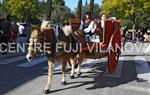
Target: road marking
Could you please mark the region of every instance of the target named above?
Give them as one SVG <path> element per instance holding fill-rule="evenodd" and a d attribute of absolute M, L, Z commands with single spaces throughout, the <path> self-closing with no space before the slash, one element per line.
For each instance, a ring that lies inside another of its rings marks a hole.
<path fill-rule="evenodd" d="M 37 58 L 37 59 L 30 62 L 26 61 L 25 63 L 23 63 L 15 66 L 22 67 L 26 67 L 24 68 L 29 67 L 45 62 L 46 60 L 47 62 L 47 57 L 40 57 L 42 58 Z"/>
<path fill-rule="evenodd" d="M 150 68 L 145 58 L 143 57 L 137 57 L 133 58 L 135 59 L 136 66 L 137 78 L 150 82 Z"/>
<path fill-rule="evenodd" d="M 119 57 L 118 64 L 116 69 L 114 73 L 112 74 L 109 73 L 108 69 L 104 72 L 103 76 L 116 78 L 120 78 L 121 76 L 122 69 L 123 65 L 124 57 Z"/>
<path fill-rule="evenodd" d="M 21 56 L 19 56 L 10 58 L 4 59 L 0 61 L 0 64 L 4 65 L 18 61 L 25 59 L 26 59 L 25 55 Z"/>
<path fill-rule="evenodd" d="M 145 93 L 146 93 L 150 94 L 150 88 L 146 88 L 137 86 L 129 85 L 121 85 L 120 87 L 127 90 L 131 90 L 140 92 Z"/>

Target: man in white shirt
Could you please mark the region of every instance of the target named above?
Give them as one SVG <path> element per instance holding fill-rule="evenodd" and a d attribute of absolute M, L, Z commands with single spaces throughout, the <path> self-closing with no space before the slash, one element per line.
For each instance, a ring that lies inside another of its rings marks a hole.
<path fill-rule="evenodd" d="M 80 25 L 79 30 L 84 31 L 86 34 L 86 38 L 89 42 L 90 39 L 90 35 L 91 36 L 94 34 L 95 30 L 93 30 L 94 22 L 91 17 L 91 13 L 90 12 L 86 12 L 85 15 L 84 19 L 82 20 Z"/>

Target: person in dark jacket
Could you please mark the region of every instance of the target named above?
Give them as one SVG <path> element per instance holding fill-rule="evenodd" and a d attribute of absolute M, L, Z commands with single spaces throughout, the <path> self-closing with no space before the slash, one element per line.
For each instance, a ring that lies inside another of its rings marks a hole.
<path fill-rule="evenodd" d="M 9 39 L 10 30 L 11 26 L 11 23 L 8 18 L 6 19 L 1 19 L 0 22 L 0 33 L 1 37 L 0 40 L 1 48 L 1 52 L 2 54 L 6 54 L 7 52 L 7 46 Z"/>

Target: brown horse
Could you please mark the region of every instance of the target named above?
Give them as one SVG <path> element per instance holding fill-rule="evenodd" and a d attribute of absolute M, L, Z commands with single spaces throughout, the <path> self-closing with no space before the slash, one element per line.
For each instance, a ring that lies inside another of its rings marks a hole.
<path fill-rule="evenodd" d="M 65 72 L 67 63 L 69 60 L 73 68 L 74 68 L 74 59 L 76 57 L 76 53 L 74 52 L 65 52 L 62 50 L 60 50 L 60 52 L 56 50 L 58 46 L 59 48 L 57 49 L 62 49 L 60 46 L 64 45 L 64 47 L 68 48 L 68 43 L 71 43 L 72 39 L 69 37 L 64 35 L 64 34 L 61 30 L 55 29 L 52 27 L 50 25 L 48 21 L 46 21 L 42 23 L 41 28 L 33 28 L 32 31 L 31 36 L 29 40 L 28 55 L 27 53 L 26 58 L 30 61 L 36 58 L 36 57 L 38 53 L 42 53 L 46 54 L 46 55 L 48 59 L 48 81 L 44 89 L 44 93 L 48 93 L 50 92 L 49 88 L 50 89 L 52 82 L 53 71 L 55 62 L 57 61 L 62 62 L 62 79 L 61 81 L 65 86 L 66 82 L 66 74 Z M 74 69 L 73 70 L 72 68 L 71 75 L 72 77 L 74 73 Z M 62 43 L 64 44 L 61 44 Z"/>

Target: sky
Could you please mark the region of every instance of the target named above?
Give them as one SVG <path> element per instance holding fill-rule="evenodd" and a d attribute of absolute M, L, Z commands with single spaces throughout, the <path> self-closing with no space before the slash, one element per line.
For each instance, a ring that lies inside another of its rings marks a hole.
<path fill-rule="evenodd" d="M 65 0 L 65 3 L 73 12 L 77 6 L 79 0 Z M 94 0 L 94 3 L 98 3 L 100 6 L 102 4 L 102 0 Z M 85 4 L 86 0 L 82 0 L 82 4 Z M 91 0 L 87 0 L 88 4 L 90 1 Z"/>

